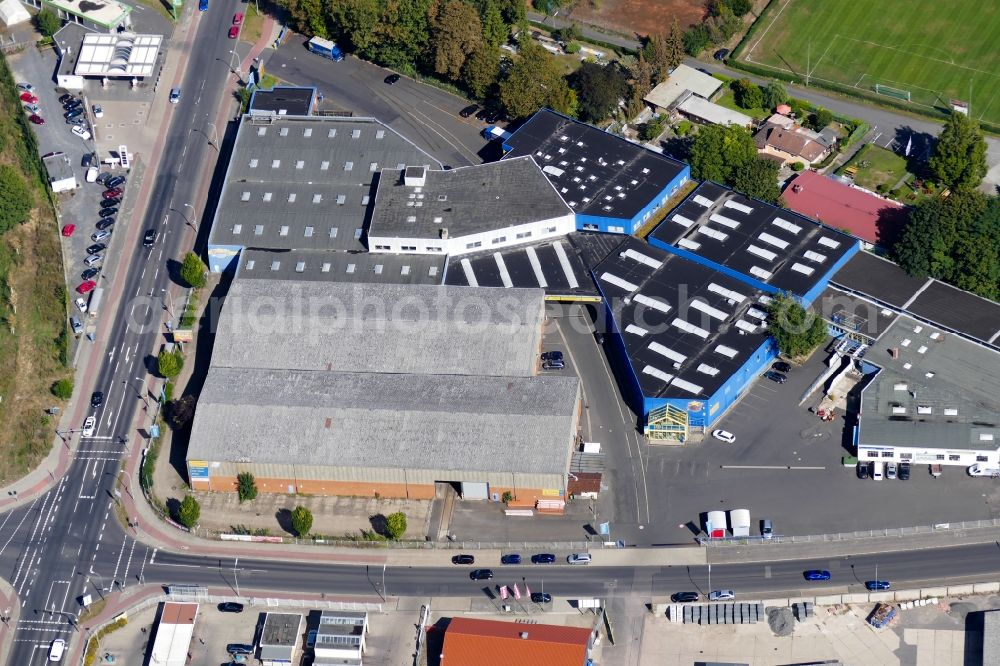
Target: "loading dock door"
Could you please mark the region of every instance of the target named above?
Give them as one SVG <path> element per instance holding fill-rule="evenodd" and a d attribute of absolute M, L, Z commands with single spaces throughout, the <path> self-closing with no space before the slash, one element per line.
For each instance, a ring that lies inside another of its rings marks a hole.
<path fill-rule="evenodd" d="M 488 483 L 484 482 L 462 482 L 462 498 L 466 500 L 487 500 L 489 496 L 488 487 Z"/>

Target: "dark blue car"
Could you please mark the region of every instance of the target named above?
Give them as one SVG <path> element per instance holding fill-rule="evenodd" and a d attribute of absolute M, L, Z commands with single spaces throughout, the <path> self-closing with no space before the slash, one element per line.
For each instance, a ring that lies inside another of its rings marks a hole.
<path fill-rule="evenodd" d="M 533 564 L 554 563 L 556 558 L 554 554 L 537 554 L 532 556 L 531 560 Z"/>
<path fill-rule="evenodd" d="M 521 563 L 521 556 L 515 553 L 513 554 L 509 554 L 501 556 L 501 563 L 507 565 L 516 565 Z"/>
<path fill-rule="evenodd" d="M 865 584 L 866 589 L 870 591 L 885 590 L 890 589 L 890 581 L 885 581 L 873 580 L 871 581 L 866 581 Z"/>
<path fill-rule="evenodd" d="M 831 572 L 824 570 L 810 570 L 804 572 L 805 579 L 809 581 L 829 581 L 831 578 Z"/>
<path fill-rule="evenodd" d="M 203 12 L 208 10 L 208 4 L 209 6 L 208 0 L 199 0 L 199 10 Z"/>

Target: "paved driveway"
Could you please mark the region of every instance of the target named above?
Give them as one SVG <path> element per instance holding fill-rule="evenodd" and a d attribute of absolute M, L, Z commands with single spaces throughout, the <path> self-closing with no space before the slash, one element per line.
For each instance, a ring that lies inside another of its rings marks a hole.
<path fill-rule="evenodd" d="M 392 72 L 351 56 L 340 62 L 334 62 L 311 53 L 304 46 L 306 38 L 295 35 L 276 51 L 266 51 L 265 71 L 293 85 L 315 86 L 324 97 L 324 103 L 339 109 L 353 112 L 355 116 L 376 117 L 446 165 L 459 166 L 483 163 L 480 153 L 487 143 L 480 134 L 486 124 L 473 118 L 463 119 L 457 113 L 470 104 L 468 100 L 402 76 L 395 85 L 387 85 L 383 80 Z"/>

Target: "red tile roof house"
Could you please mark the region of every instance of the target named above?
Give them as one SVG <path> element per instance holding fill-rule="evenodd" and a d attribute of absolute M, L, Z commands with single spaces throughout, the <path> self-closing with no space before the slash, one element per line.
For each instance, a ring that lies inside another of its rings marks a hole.
<path fill-rule="evenodd" d="M 908 220 L 908 209 L 899 203 L 811 171 L 807 171 L 798 175 L 785 189 L 782 195 L 786 207 L 805 216 L 819 221 L 828 226 L 846 231 L 871 245 L 876 245 L 886 248 L 890 247 Z"/>
<path fill-rule="evenodd" d="M 444 632 L 443 645 L 438 655 L 430 653 L 432 644 L 428 643 L 429 664 L 437 664 L 441 666 L 585 666 L 594 643 L 597 630 L 585 628 L 539 624 L 527 624 L 472 618 L 456 617 L 451 619 Z M 439 657 L 436 662 L 431 657 Z"/>

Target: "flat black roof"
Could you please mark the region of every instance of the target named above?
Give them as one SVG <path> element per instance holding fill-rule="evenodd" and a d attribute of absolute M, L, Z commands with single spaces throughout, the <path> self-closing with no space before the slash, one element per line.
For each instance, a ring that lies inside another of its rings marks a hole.
<path fill-rule="evenodd" d="M 277 251 L 254 249 L 243 249 L 239 259 L 239 279 L 277 279 L 301 281 L 305 280 L 314 281 L 397 284 L 441 284 L 445 271 L 445 257 L 441 255 L 425 255 L 309 250 Z"/>
<path fill-rule="evenodd" d="M 447 170 L 436 170 L 410 166 L 403 169 L 384 168 L 377 187 L 368 235 L 374 239 L 402 238 L 439 239 L 445 229 L 451 238 L 524 225 L 558 218 L 571 219 L 572 213 L 530 157 L 520 158 Z"/>
<path fill-rule="evenodd" d="M 268 90 L 257 89 L 251 98 L 249 113 L 260 112 L 268 112 L 280 115 L 307 116 L 311 114 L 316 91 L 313 87 L 276 87 Z"/>
<path fill-rule="evenodd" d="M 599 295 L 597 290 L 579 251 L 570 238 L 575 235 L 570 233 L 570 237 L 538 243 L 507 248 L 498 252 L 488 251 L 450 258 L 448 266 L 446 284 L 461 286 L 544 288 L 547 294 L 588 295 Z"/>
<path fill-rule="evenodd" d="M 752 199 L 713 182 L 704 182 L 697 188 L 655 228 L 650 237 L 667 244 L 687 250 L 716 264 L 736 271 L 787 292 L 802 296 L 813 288 L 829 269 L 858 243 L 851 236 L 827 227 L 794 212 Z"/>
<path fill-rule="evenodd" d="M 924 289 L 908 307 L 908 311 L 918 316 L 986 342 L 994 344 L 1000 336 L 1000 304 L 935 280 Z"/>
<path fill-rule="evenodd" d="M 580 214 L 631 220 L 663 191 L 686 167 L 683 163 L 650 150 L 592 126 L 559 114 L 549 109 L 541 109 L 504 141 L 504 148 L 509 150 L 503 160 L 531 155 L 569 206 Z"/>
<path fill-rule="evenodd" d="M 909 276 L 904 270 L 894 263 L 865 251 L 859 251 L 832 277 L 831 282 L 895 307 L 902 308 L 928 282 L 929 278 L 918 278 Z"/>
<path fill-rule="evenodd" d="M 768 338 L 764 321 L 767 295 L 743 282 L 697 263 L 648 245 L 631 236 L 595 270 L 595 277 L 611 307 L 633 368 L 645 397 L 708 399 Z"/>

